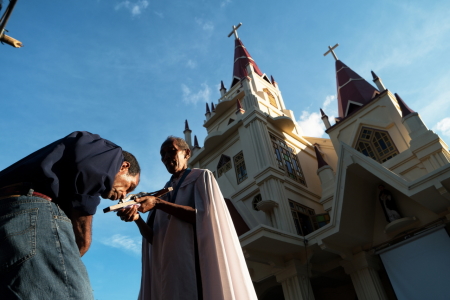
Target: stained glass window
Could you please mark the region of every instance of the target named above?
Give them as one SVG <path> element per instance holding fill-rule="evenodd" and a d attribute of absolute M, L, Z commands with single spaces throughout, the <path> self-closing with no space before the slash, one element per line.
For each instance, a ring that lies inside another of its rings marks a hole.
<path fill-rule="evenodd" d="M 324 226 L 330 222 L 330 217 L 328 213 L 318 214 L 316 216 L 314 209 L 313 209 L 289 199 L 289 203 L 291 210 L 292 215 L 297 232 L 299 235 L 304 236 Z"/>
<path fill-rule="evenodd" d="M 292 215 L 297 232 L 299 235 L 304 236 L 312 232 L 316 229 L 313 224 L 311 216 L 314 216 L 315 214 L 314 210 L 306 206 L 300 204 L 292 200 L 289 200 L 289 203 L 291 210 Z"/>
<path fill-rule="evenodd" d="M 235 155 L 233 159 L 234 161 L 236 175 L 237 179 L 237 183 L 239 184 L 246 179 L 247 179 L 247 172 L 243 154 L 243 152 L 242 151 Z"/>
<path fill-rule="evenodd" d="M 225 172 L 229 171 L 232 167 L 231 162 L 231 158 L 229 157 L 230 156 L 222 155 L 217 166 L 218 177 L 221 177 Z"/>
<path fill-rule="evenodd" d="M 356 150 L 373 159 L 381 163 L 382 163 L 397 155 L 399 153 L 388 132 L 365 127 L 364 126 L 361 130 L 358 140 L 356 144 Z"/>
<path fill-rule="evenodd" d="M 284 141 L 271 134 L 270 135 L 272 144 L 274 148 L 275 157 L 277 161 L 279 168 L 286 171 L 287 175 L 291 178 L 301 183 L 306 186 L 306 182 L 299 162 L 295 151 L 293 147 L 288 146 Z"/>

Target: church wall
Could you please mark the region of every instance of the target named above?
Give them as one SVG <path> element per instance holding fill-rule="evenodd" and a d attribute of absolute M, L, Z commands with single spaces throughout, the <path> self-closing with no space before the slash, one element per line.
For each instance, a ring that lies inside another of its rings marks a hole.
<path fill-rule="evenodd" d="M 248 142 L 241 143 L 246 139 L 240 137 L 245 134 L 245 128 L 240 126 L 236 133 L 231 136 L 205 158 L 200 163 L 200 167 L 208 169 L 215 173 L 217 181 L 225 198 L 227 198 L 231 200 L 246 222 L 249 227 L 256 224 L 262 224 L 271 225 L 264 212 L 254 210 L 252 202 L 253 198 L 260 192 L 254 182 L 254 177 L 257 171 L 255 167 L 256 165 L 254 151 Z M 233 159 L 241 150 L 244 154 L 244 158 L 248 176 L 244 181 L 238 184 L 235 169 L 235 165 Z M 219 177 L 217 167 L 222 154 L 229 156 L 231 159 L 232 168 Z M 237 191 L 245 188 L 254 184 L 250 189 L 252 191 L 250 195 L 243 194 L 234 196 Z"/>
<path fill-rule="evenodd" d="M 390 94 L 386 94 L 380 98 L 373 101 L 367 104 L 362 108 L 342 121 L 342 124 L 336 125 L 337 127 L 329 132 L 330 137 L 337 152 L 341 151 L 339 146 L 341 142 L 356 148 L 357 141 L 362 127 L 367 127 L 385 131 L 388 132 L 398 151 L 401 153 L 409 149 L 409 145 L 410 137 L 405 127 L 401 121 L 401 113 L 394 97 Z"/>
<path fill-rule="evenodd" d="M 224 132 L 227 129 L 228 125 L 232 126 L 232 123 L 228 124 L 230 118 L 236 120 L 236 116 L 235 114 L 236 110 L 236 106 L 232 106 L 224 113 L 222 115 L 219 119 L 215 121 L 213 126 L 209 126 L 208 134 L 209 134 L 215 131 L 220 131 Z"/>

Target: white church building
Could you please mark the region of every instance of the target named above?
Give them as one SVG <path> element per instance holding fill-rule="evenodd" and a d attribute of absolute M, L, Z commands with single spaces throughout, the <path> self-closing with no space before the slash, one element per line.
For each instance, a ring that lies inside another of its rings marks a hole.
<path fill-rule="evenodd" d="M 195 136 L 192 144 L 191 131 L 186 120 L 185 137 L 193 152 L 189 167 L 209 169 L 214 173 L 229 207 L 258 297 L 262 300 L 357 299 L 450 299 L 450 240 L 448 232 L 450 216 L 450 155 L 447 144 L 435 133 L 426 127 L 419 114 L 411 109 L 400 96 L 386 89 L 381 80 L 372 71 L 374 86 L 368 82 L 337 58 L 330 47 L 335 60 L 339 117 L 331 124 L 325 112 L 321 111 L 329 139 L 302 136 L 292 111 L 287 109 L 277 82 L 262 72 L 243 44 L 234 27 L 235 43 L 233 77 L 228 90 L 222 82 L 218 103 L 206 104 L 206 119 L 204 125 L 208 133 L 201 148 Z"/>

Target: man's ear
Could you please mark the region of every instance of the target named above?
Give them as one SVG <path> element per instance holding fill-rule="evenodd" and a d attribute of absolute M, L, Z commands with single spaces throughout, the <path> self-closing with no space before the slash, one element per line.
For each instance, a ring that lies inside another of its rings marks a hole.
<path fill-rule="evenodd" d="M 191 150 L 189 149 L 185 149 L 185 158 L 188 158 L 186 159 L 190 158 L 191 154 Z"/>
<path fill-rule="evenodd" d="M 124 172 L 127 173 L 129 168 L 130 168 L 130 163 L 128 161 L 124 161 L 121 166 L 120 171 L 120 172 Z"/>

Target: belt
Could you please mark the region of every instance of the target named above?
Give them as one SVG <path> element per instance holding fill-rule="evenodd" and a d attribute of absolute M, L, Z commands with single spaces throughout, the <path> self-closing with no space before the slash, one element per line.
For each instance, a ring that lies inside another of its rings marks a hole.
<path fill-rule="evenodd" d="M 23 195 L 29 196 L 33 196 L 41 198 L 52 202 L 52 198 L 45 195 L 41 193 L 37 192 L 30 188 L 31 184 L 25 183 L 18 183 L 13 185 L 5 186 L 0 188 L 0 200 L 13 197 L 19 197 Z"/>

